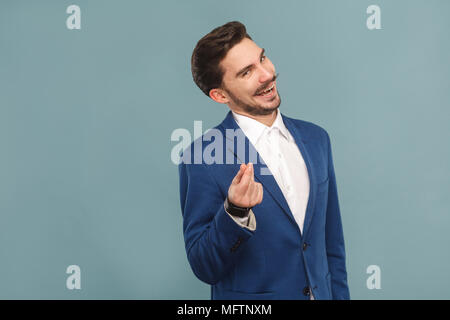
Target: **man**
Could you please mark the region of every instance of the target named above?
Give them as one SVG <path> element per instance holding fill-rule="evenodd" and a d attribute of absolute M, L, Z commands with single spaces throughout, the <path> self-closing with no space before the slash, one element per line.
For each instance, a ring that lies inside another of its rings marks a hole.
<path fill-rule="evenodd" d="M 211 299 L 349 299 L 343 233 L 329 136 L 325 130 L 315 124 L 286 117 L 279 112 L 280 100 L 276 80 L 275 67 L 259 46 L 249 36 L 244 25 L 238 22 L 231 22 L 213 30 L 198 42 L 192 54 L 191 66 L 194 81 L 205 94 L 216 102 L 227 104 L 230 109 L 224 121 L 214 129 L 223 135 L 215 135 L 215 146 L 223 140 L 222 147 L 216 148 L 213 162 L 209 159 L 199 159 L 198 155 L 208 154 L 205 142 L 213 139 L 206 134 L 184 150 L 179 168 L 180 180 L 180 193 L 185 243 L 188 260 L 196 276 L 211 286 Z M 235 143 L 238 130 L 245 134 L 245 153 Z M 257 162 L 245 164 L 253 152 L 258 155 Z M 220 155 L 228 161 L 220 161 Z"/>

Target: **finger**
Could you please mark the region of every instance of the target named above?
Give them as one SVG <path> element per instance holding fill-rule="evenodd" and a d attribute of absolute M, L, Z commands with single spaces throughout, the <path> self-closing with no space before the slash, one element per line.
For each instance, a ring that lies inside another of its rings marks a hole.
<path fill-rule="evenodd" d="M 247 196 L 251 204 L 254 205 L 256 202 L 258 194 L 258 189 L 257 185 L 253 182 L 251 182 L 249 186 Z"/>
<path fill-rule="evenodd" d="M 258 204 L 262 202 L 263 192 L 262 184 L 261 183 L 257 183 L 257 187 L 258 191 L 257 196 L 257 202 Z"/>
<path fill-rule="evenodd" d="M 249 162 L 248 166 L 252 167 L 251 168 L 251 181 L 254 181 L 254 168 L 253 163 Z"/>
<path fill-rule="evenodd" d="M 250 181 L 250 182 L 247 189 L 245 193 L 245 198 L 246 196 L 249 200 L 250 198 L 252 201 L 255 195 L 255 188 L 256 190 L 254 183 L 255 182 Z"/>
<path fill-rule="evenodd" d="M 252 176 L 253 166 L 249 163 L 241 179 L 239 184 L 242 189 L 243 192 L 246 192 L 250 183 L 252 180 Z"/>
<path fill-rule="evenodd" d="M 263 199 L 263 187 L 261 183 L 258 183 L 258 188 L 260 192 L 259 191 L 259 196 L 258 203 L 261 203 Z"/>
<path fill-rule="evenodd" d="M 258 185 L 257 186 L 256 184 L 254 189 L 255 189 L 253 198 L 252 199 L 252 206 L 254 206 L 260 203 L 259 198 L 260 200 L 260 193 L 261 193 L 260 189 Z"/>
<path fill-rule="evenodd" d="M 253 203 L 257 204 L 259 199 L 261 190 L 260 189 L 260 184 L 256 182 L 252 182 L 251 185 L 251 190 L 252 188 L 251 195 L 251 199 L 252 203 Z"/>
<path fill-rule="evenodd" d="M 232 183 L 239 184 L 239 183 L 241 180 L 243 174 L 244 174 L 246 167 L 246 166 L 243 162 L 240 167 L 240 169 L 234 178 L 232 182 Z"/>

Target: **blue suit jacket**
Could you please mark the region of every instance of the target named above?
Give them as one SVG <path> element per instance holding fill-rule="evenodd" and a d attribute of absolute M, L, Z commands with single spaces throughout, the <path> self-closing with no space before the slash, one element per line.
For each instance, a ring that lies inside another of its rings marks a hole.
<path fill-rule="evenodd" d="M 183 153 L 183 160 L 179 166 L 180 194 L 185 244 L 188 260 L 195 275 L 201 280 L 211 285 L 211 299 L 310 299 L 302 292 L 307 285 L 311 288 L 315 299 L 349 299 L 345 258 L 344 240 L 329 136 L 324 129 L 312 123 L 282 116 L 283 121 L 295 140 L 307 166 L 310 182 L 310 190 L 302 234 L 277 183 L 272 175 L 261 174 L 261 168 L 266 166 L 260 161 L 254 164 L 255 181 L 260 182 L 264 188 L 263 202 L 253 207 L 256 220 L 256 230 L 252 231 L 237 224 L 224 210 L 224 202 L 232 180 L 239 170 L 240 163 L 249 161 L 249 149 L 256 153 L 254 147 L 245 136 L 245 159 L 240 159 L 235 139 L 234 146 L 226 143 L 226 129 L 240 129 L 230 111 L 222 123 L 216 127 L 223 135 L 223 144 L 218 137 L 208 139 L 218 143 L 215 151 L 216 155 L 234 158 L 233 164 L 207 163 L 194 150 L 203 152 L 208 143 L 202 142 L 205 136 L 193 142 Z"/>

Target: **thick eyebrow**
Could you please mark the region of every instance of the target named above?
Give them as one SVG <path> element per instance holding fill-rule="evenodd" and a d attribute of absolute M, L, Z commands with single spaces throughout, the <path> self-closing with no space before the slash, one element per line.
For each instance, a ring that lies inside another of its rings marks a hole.
<path fill-rule="evenodd" d="M 250 68 L 254 66 L 253 65 L 254 64 L 249 65 L 243 68 L 239 71 L 236 73 L 235 77 L 238 77 Z M 263 48 L 260 54 L 260 60 L 263 56 L 265 51 L 265 49 Z"/>

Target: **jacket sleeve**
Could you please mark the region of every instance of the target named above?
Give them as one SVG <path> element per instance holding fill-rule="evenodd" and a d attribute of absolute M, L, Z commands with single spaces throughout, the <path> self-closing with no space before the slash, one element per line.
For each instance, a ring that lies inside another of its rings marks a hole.
<path fill-rule="evenodd" d="M 328 264 L 331 275 L 332 298 L 340 300 L 343 299 L 350 299 L 349 290 L 347 280 L 345 247 L 344 242 L 343 230 L 339 205 L 336 181 L 334 169 L 330 139 L 328 134 L 326 134 L 328 153 L 328 167 L 329 181 L 328 200 L 326 216 L 326 245 Z"/>
<path fill-rule="evenodd" d="M 194 274 L 201 280 L 212 285 L 218 282 L 232 271 L 237 250 L 244 243 L 253 235 L 253 231 L 239 225 L 224 209 L 224 203 L 226 195 L 222 194 L 221 190 L 209 171 L 211 169 L 204 164 L 187 164 L 182 162 L 179 166 L 180 192 L 180 199 L 183 218 L 183 230 L 187 257 Z"/>

